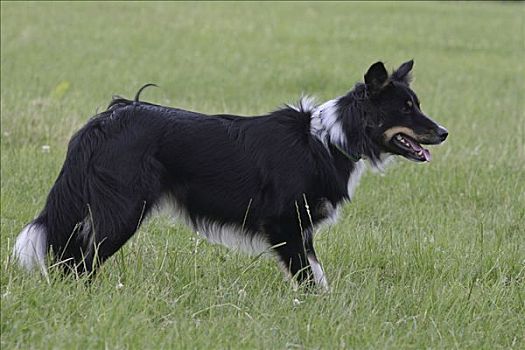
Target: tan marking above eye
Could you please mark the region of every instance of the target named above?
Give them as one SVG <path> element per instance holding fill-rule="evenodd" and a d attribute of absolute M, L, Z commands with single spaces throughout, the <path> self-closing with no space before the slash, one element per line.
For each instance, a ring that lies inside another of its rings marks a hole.
<path fill-rule="evenodd" d="M 412 108 L 413 104 L 413 102 L 409 100 L 406 102 L 406 103 L 409 108 Z"/>

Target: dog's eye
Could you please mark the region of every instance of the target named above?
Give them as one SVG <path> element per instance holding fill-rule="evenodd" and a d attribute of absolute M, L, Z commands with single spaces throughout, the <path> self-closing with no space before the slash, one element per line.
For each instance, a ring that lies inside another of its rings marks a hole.
<path fill-rule="evenodd" d="M 411 112 L 411 111 L 413 107 L 413 102 L 409 100 L 407 100 L 404 106 L 403 106 L 401 110 L 403 113 L 407 113 Z"/>

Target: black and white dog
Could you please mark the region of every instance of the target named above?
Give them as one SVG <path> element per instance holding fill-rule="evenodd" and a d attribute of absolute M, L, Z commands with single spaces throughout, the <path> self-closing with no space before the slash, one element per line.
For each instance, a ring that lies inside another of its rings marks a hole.
<path fill-rule="evenodd" d="M 325 275 L 316 257 L 313 241 L 315 228 L 322 223 L 336 218 L 339 207 L 351 197 L 367 162 L 373 167 L 379 167 L 388 155 L 399 155 L 417 162 L 430 161 L 430 153 L 420 144 L 440 144 L 447 136 L 447 131 L 422 113 L 418 98 L 409 85 L 413 61 L 408 61 L 389 76 L 382 62 L 374 63 L 364 76 L 364 83 L 358 83 L 348 94 L 319 105 L 304 97 L 297 106 L 288 106 L 266 115 L 247 118 L 231 115 L 208 115 L 142 102 L 129 100 L 116 97 L 105 111 L 92 118 L 70 141 L 65 162 L 40 215 L 23 229 L 15 242 L 14 255 L 22 266 L 28 269 L 39 267 L 45 274 L 46 254 L 52 251 L 52 259 L 66 270 L 82 274 L 92 272 L 126 243 L 153 208 L 166 203 L 192 228 L 212 242 L 254 253 L 272 251 L 286 272 L 302 283 L 328 287 Z"/>

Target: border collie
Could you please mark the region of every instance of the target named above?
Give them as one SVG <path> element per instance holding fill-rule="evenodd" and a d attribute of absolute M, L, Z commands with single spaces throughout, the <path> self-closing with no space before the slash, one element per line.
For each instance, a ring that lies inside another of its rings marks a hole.
<path fill-rule="evenodd" d="M 345 95 L 319 105 L 304 97 L 296 107 L 288 105 L 267 115 L 247 118 L 233 115 L 208 115 L 139 101 L 140 89 L 133 101 L 115 96 L 106 111 L 95 116 L 71 138 L 64 164 L 41 213 L 21 231 L 15 243 L 14 254 L 20 265 L 28 269 L 39 268 L 46 274 L 46 255 L 51 252 L 52 260 L 67 271 L 88 275 L 124 245 L 137 230 L 143 220 L 155 207 L 168 202 L 174 212 L 191 227 L 210 241 L 253 253 L 272 251 L 287 275 L 302 284 L 327 288 L 328 284 L 315 252 L 313 243 L 315 228 L 324 222 L 336 220 L 339 207 L 350 199 L 367 163 L 378 169 L 389 155 L 399 155 L 415 162 L 428 162 L 431 154 L 420 144 L 439 144 L 447 138 L 448 131 L 421 112 L 419 99 L 409 86 L 413 61 L 408 61 L 389 75 L 382 62 L 375 63 L 366 72 L 363 83 L 358 83 Z"/>

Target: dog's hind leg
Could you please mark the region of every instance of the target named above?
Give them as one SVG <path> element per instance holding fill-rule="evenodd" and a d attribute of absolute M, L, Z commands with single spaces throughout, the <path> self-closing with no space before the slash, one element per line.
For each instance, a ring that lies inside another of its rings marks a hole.
<path fill-rule="evenodd" d="M 140 226 L 145 216 L 149 211 L 152 206 L 145 201 L 135 198 L 135 204 L 129 207 L 121 207 L 118 213 L 105 207 L 95 204 L 90 206 L 90 211 L 89 216 L 85 219 L 87 228 L 90 231 L 83 233 L 87 236 L 84 238 L 85 244 L 83 250 L 82 259 L 77 265 L 77 272 L 81 273 L 91 273 L 95 271 L 97 267 L 119 250 L 134 234 Z"/>
<path fill-rule="evenodd" d="M 110 172 L 99 172 L 89 185 L 90 199 L 88 205 L 88 214 L 84 220 L 83 224 L 86 228 L 85 232 L 81 232 L 81 239 L 83 240 L 82 261 L 77 264 L 77 271 L 81 273 L 89 273 L 119 250 L 134 234 L 159 198 L 161 193 L 161 173 L 155 161 L 146 161 L 130 176 L 124 181 Z"/>

